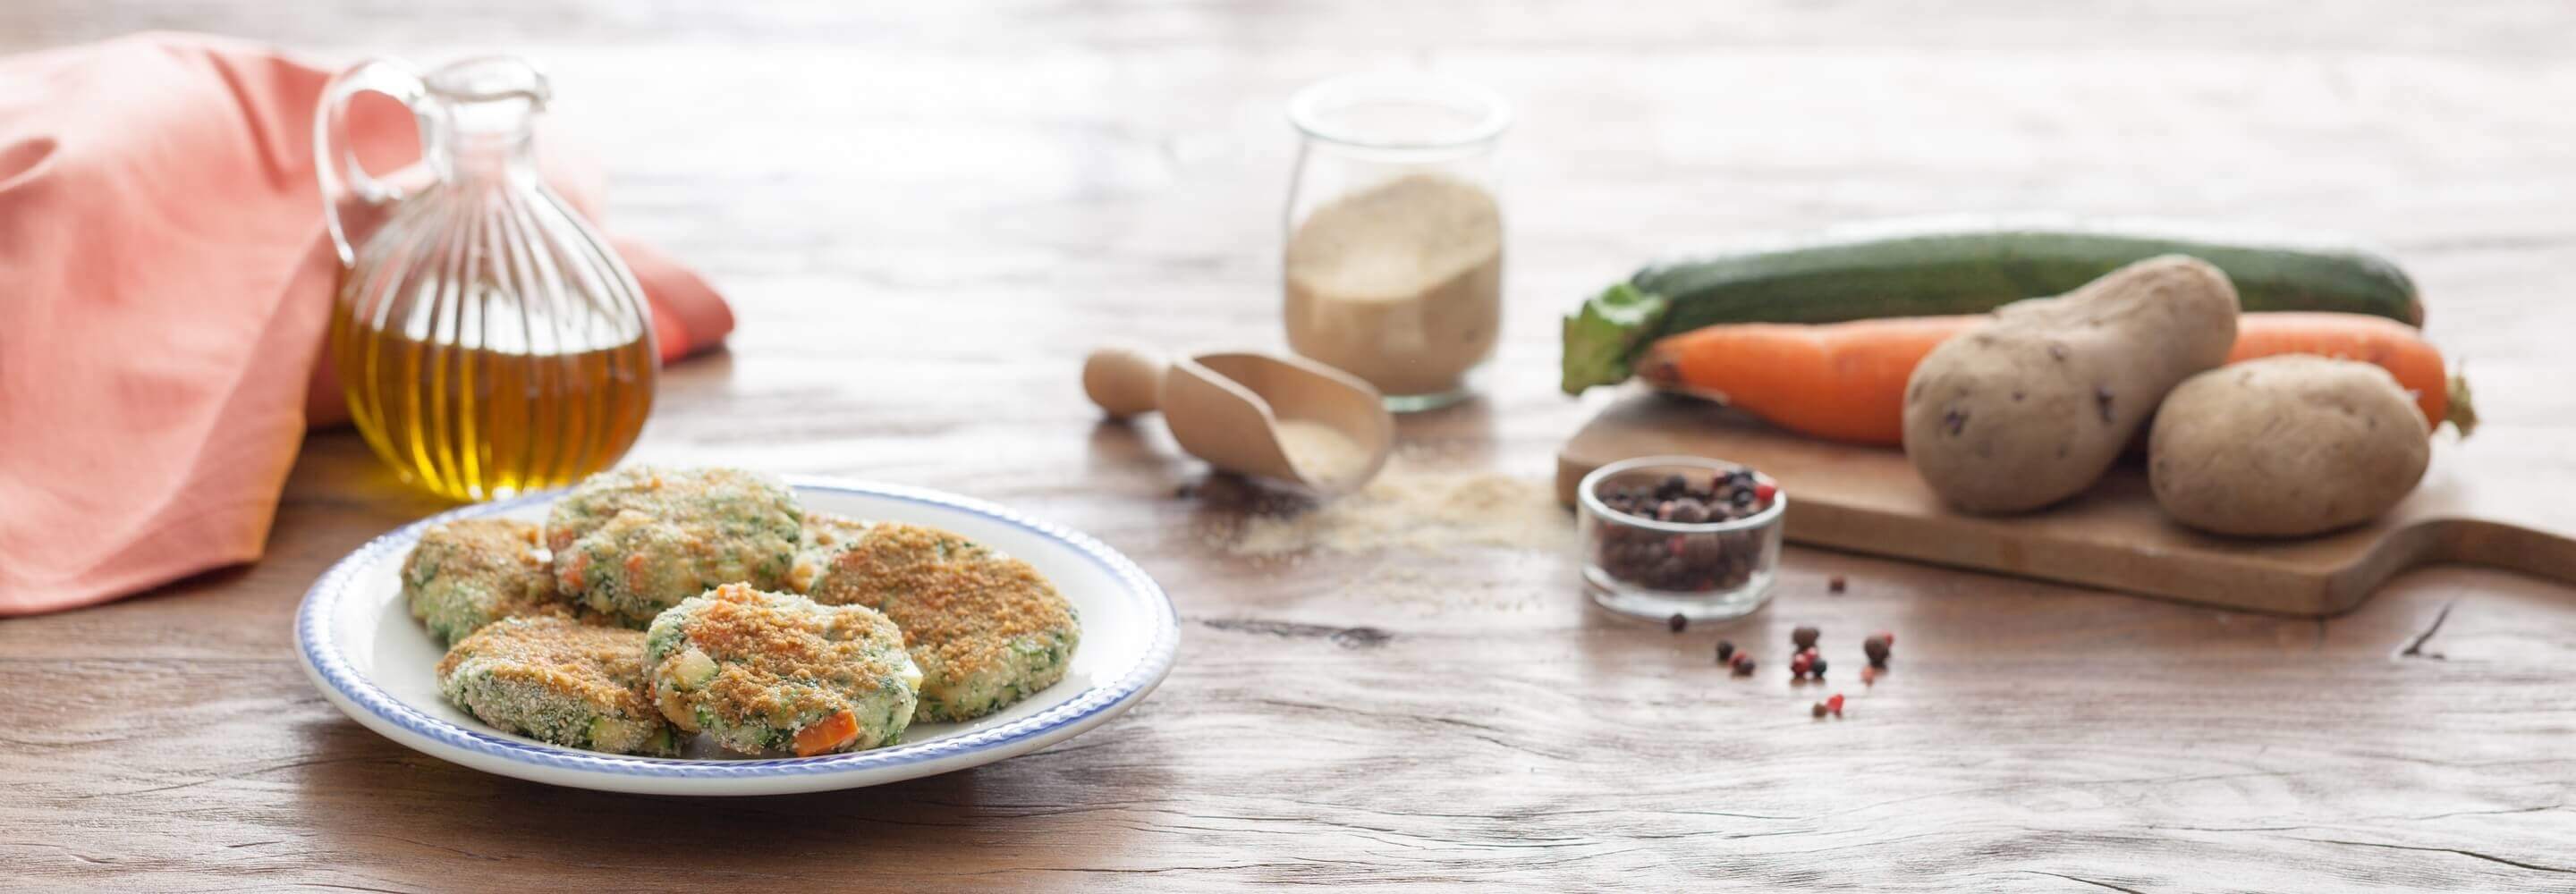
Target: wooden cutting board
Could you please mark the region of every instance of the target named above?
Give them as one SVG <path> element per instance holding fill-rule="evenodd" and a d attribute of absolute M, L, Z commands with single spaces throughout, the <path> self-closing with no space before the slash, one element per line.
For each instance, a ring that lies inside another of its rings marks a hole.
<path fill-rule="evenodd" d="M 1604 464 L 1638 456 L 1675 454 L 1711 457 L 1750 465 L 1773 476 L 1789 496 L 1785 537 L 1798 543 L 2083 585 L 2217 606 L 2317 618 L 2350 611 L 2391 575 L 2418 565 L 2444 561 L 2488 565 L 2576 583 L 2576 509 L 2549 497 L 2564 489 L 2517 487 L 2513 481 L 2476 480 L 2448 434 L 2436 438 L 2434 465 L 2421 486 L 2387 516 L 2363 528 L 2304 540 L 2243 540 L 2198 534 L 2173 523 L 2155 506 L 2141 466 L 2127 460 L 2087 494 L 2038 513 L 2005 517 L 1968 516 L 1946 508 L 1919 480 L 1900 450 L 1826 443 L 1790 434 L 1715 404 L 1681 398 L 1637 394 L 1611 406 L 1570 439 L 1559 453 L 1558 496 L 1571 504 L 1579 479 Z"/>

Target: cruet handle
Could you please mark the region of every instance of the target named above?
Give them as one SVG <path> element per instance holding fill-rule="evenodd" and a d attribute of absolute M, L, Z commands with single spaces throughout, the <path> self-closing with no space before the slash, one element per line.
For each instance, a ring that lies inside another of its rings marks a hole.
<path fill-rule="evenodd" d="M 401 102 L 413 112 L 426 155 L 434 126 L 429 90 L 423 79 L 402 63 L 384 59 L 367 60 L 336 75 L 325 88 L 314 123 L 315 167 L 328 229 L 343 266 L 355 264 L 356 253 L 352 237 L 342 218 L 342 201 L 352 197 L 366 207 L 380 207 L 406 198 L 408 193 L 402 186 L 381 181 L 369 175 L 360 164 L 345 129 L 349 101 L 362 92 L 377 92 Z"/>

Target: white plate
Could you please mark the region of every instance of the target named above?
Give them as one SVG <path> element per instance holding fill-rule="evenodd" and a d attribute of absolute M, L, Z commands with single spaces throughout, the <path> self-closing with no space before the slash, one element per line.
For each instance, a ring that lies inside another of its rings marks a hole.
<path fill-rule="evenodd" d="M 550 784 L 611 791 L 683 795 L 745 795 L 834 790 L 874 785 L 972 767 L 1043 748 L 1101 724 L 1140 701 L 1163 679 L 1175 658 L 1178 614 L 1162 590 L 1129 559 L 1087 536 L 976 500 L 909 487 L 800 478 L 790 481 L 805 507 L 861 518 L 919 523 L 951 530 L 1030 563 L 1055 583 L 1078 611 L 1083 635 L 1065 679 L 1018 704 L 967 724 L 914 724 L 897 747 L 808 758 L 730 759 L 701 739 L 683 759 L 609 755 L 551 745 L 490 728 L 439 698 L 433 669 L 444 652 L 408 613 L 399 590 L 398 569 L 425 527 L 451 519 L 496 516 L 541 520 L 557 491 L 460 508 L 380 536 L 332 566 L 308 592 L 296 618 L 296 635 L 304 667 L 324 696 L 356 721 L 408 747 L 474 769 Z"/>

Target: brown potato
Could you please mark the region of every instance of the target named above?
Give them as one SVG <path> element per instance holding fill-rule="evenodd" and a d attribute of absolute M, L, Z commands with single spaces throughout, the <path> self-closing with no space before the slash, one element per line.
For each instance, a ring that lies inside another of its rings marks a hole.
<path fill-rule="evenodd" d="M 2240 363 L 2197 375 L 2172 391 L 2159 410 L 2149 441 L 2149 476 L 2158 503 L 2181 523 L 2213 533 L 2249 536 L 2303 536 L 2355 525 L 2384 513 L 2417 486 L 2429 463 L 2428 425 L 2415 402 L 2382 367 L 2367 363 L 2290 354 Z"/>
<path fill-rule="evenodd" d="M 2223 364 L 2234 342 L 2239 297 L 2225 274 L 2205 262 L 2184 256 L 2165 256 L 2132 263 L 2061 297 L 2017 302 L 1998 309 L 1993 320 L 1943 342 L 1915 368 L 1909 380 L 1903 418 L 1904 448 L 1927 485 L 1952 505 L 1973 512 L 2010 512 L 2040 508 L 2081 492 L 2101 477 L 2172 387 L 2192 374 Z"/>

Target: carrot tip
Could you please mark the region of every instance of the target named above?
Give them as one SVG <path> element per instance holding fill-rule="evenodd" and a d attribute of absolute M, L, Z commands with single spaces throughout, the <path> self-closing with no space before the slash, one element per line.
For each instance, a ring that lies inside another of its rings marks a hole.
<path fill-rule="evenodd" d="M 2462 439 L 2467 438 L 2478 424 L 2478 418 L 2473 406 L 2469 387 L 2463 374 L 2452 374 L 2447 381 L 2448 401 L 2445 419 L 2436 421 L 2437 426 L 2441 421 L 2450 423 Z"/>

